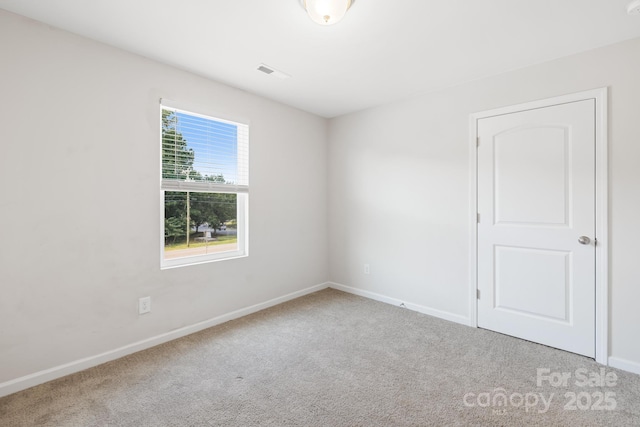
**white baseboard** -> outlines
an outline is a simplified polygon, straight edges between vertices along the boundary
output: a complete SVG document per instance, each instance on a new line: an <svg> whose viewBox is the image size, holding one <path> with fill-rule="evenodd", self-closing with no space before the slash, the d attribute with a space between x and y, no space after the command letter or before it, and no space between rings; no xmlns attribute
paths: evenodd
<svg viewBox="0 0 640 427"><path fill-rule="evenodd" d="M58 378L84 370L164 343L227 322L300 297L329 287L329 283L324 283L241 309L204 321L143 340L112 350L31 374L5 382L0 384L0 397L8 395Z"/></svg>
<svg viewBox="0 0 640 427"><path fill-rule="evenodd" d="M394 298L372 292L332 282L328 282L328 287L356 295L397 306L403 304L407 309L425 314L442 319L469 326L469 319L465 316L460 315L440 310L411 303Z"/></svg>
<svg viewBox="0 0 640 427"><path fill-rule="evenodd" d="M608 362L609 366L640 375L640 363L627 360L615 357L609 357Z"/></svg>

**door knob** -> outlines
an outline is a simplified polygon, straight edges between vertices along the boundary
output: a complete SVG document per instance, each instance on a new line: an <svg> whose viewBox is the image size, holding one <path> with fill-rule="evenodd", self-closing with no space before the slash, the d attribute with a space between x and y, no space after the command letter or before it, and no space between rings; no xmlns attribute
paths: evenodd
<svg viewBox="0 0 640 427"><path fill-rule="evenodd" d="M580 238L579 236L578 242L583 245L588 245L591 241L591 239L589 237L585 236L581 236Z"/></svg>

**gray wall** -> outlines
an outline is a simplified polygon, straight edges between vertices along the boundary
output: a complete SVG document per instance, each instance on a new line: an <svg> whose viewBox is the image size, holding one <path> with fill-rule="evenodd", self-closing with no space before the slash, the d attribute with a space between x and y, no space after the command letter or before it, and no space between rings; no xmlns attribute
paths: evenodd
<svg viewBox="0 0 640 427"><path fill-rule="evenodd" d="M330 244L330 278L333 282L414 304L451 319L468 319L469 193L469 114L476 112L606 86L610 88L609 112L610 176L610 353L615 364L640 372L640 343L636 329L640 322L640 275L638 271L640 228L637 217L640 210L640 80L640 38L622 43L413 98L331 120L329 127L329 225L333 235ZM365 261L370 264L371 275L362 274Z"/></svg>
<svg viewBox="0 0 640 427"><path fill-rule="evenodd" d="M2 382L98 354L325 282L327 277L326 120L197 76L0 11L0 122L2 131L0 165L0 378ZM250 256L246 258L160 271L159 102L160 97L206 107L225 115L250 119ZM137 298L151 295L153 313L138 317Z"/></svg>

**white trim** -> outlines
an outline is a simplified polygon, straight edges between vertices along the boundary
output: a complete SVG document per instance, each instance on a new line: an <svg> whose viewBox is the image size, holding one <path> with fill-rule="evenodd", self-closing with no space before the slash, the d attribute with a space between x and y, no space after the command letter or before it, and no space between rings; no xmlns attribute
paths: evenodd
<svg viewBox="0 0 640 427"><path fill-rule="evenodd" d="M205 264L216 262L247 258L248 254L242 251L237 250L235 251L228 251L202 255L197 255L166 260L162 260L161 270L167 270L184 267Z"/></svg>
<svg viewBox="0 0 640 427"><path fill-rule="evenodd" d="M469 237L469 312L468 325L477 329L477 231L478 217L477 192L477 118L472 115L469 122L469 150L470 154L469 159L469 172L470 176L469 187L469 207L470 217L469 228L470 232Z"/></svg>
<svg viewBox="0 0 640 427"><path fill-rule="evenodd" d="M640 363L631 361L624 359L616 357L610 357L608 360L609 366L629 372L634 373L640 375Z"/></svg>
<svg viewBox="0 0 640 427"><path fill-rule="evenodd" d="M608 185L609 181L608 174L608 87L593 91L596 101L596 223L596 236L597 240L596 253L596 352L595 358L597 362L607 365L609 356L609 252Z"/></svg>
<svg viewBox="0 0 640 427"><path fill-rule="evenodd" d="M1 383L0 384L0 397L4 396L74 373L138 352L200 331L265 309L324 289L328 287L328 283L323 283L257 304L237 310L188 326L149 338L93 356L88 357Z"/></svg>
<svg viewBox="0 0 640 427"><path fill-rule="evenodd" d="M172 110L178 110L190 114L197 115L197 116L211 119L212 118L216 120L228 122L232 124L237 124L250 125L250 120L245 117L226 114L213 110L210 106L197 103L171 100L164 98L160 98L159 101L161 107L166 107ZM199 113L194 113L195 110Z"/></svg>
<svg viewBox="0 0 640 427"><path fill-rule="evenodd" d="M411 303L376 293L348 286L333 282L328 282L328 287L338 290L370 299L397 306L405 305L403 306L407 309L425 314L445 320L465 325L469 325L469 320L467 317L453 313Z"/></svg>
<svg viewBox="0 0 640 427"><path fill-rule="evenodd" d="M477 121L481 119L501 115L590 99L595 99L595 117L596 129L595 134L596 156L596 236L598 243L596 247L596 322L595 326L596 342L595 360L603 365L608 363L608 339L609 325L608 316L609 292L608 269L609 259L608 238L608 89L605 87L562 96L470 114L469 166L470 170L470 202L469 222L470 226L469 291L469 325L477 327L477 176Z"/></svg>
<svg viewBox="0 0 640 427"><path fill-rule="evenodd" d="M474 113L470 116L476 120L491 117L547 107L550 106L576 102L589 99L595 99L597 104L601 101L607 99L607 87L595 89L560 96L551 98L538 100L520 104L498 108L490 110Z"/></svg>

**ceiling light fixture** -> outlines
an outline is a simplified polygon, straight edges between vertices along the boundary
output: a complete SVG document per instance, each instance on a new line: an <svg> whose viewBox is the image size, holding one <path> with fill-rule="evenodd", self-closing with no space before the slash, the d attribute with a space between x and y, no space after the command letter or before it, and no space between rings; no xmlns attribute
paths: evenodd
<svg viewBox="0 0 640 427"><path fill-rule="evenodd" d="M355 0L300 0L303 6L312 20L317 23L323 25L333 25L340 21L344 16Z"/></svg>
<svg viewBox="0 0 640 427"><path fill-rule="evenodd" d="M627 11L629 15L633 15L640 14L640 0L635 0L631 2L628 5Z"/></svg>

